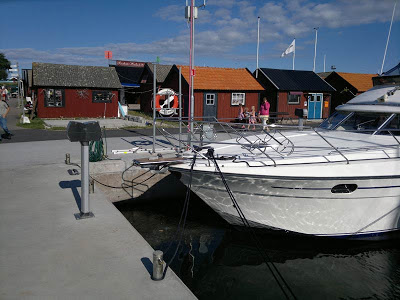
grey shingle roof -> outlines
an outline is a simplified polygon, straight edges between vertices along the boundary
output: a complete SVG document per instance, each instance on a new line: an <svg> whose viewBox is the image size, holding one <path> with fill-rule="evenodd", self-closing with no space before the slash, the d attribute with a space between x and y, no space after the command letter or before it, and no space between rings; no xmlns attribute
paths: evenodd
<svg viewBox="0 0 400 300"><path fill-rule="evenodd" d="M164 82L165 79L169 73L172 67L172 65L161 65L157 64L157 69L156 67L157 73L157 82ZM153 74L154 70L154 64L152 63L147 63L148 66L152 74Z"/></svg>
<svg viewBox="0 0 400 300"><path fill-rule="evenodd" d="M311 71L285 70L278 69L260 68L261 72L280 90L289 91L329 92L333 92L336 90L332 87L315 73Z"/></svg>
<svg viewBox="0 0 400 300"><path fill-rule="evenodd" d="M87 66L71 65L42 63L32 62L33 86L58 87L74 87L97 88L121 88L121 85L115 69L111 67Z"/></svg>

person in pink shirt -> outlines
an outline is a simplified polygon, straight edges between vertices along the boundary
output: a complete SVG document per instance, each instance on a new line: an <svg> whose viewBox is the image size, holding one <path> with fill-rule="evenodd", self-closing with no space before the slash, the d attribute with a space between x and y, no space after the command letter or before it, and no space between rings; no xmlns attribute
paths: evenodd
<svg viewBox="0 0 400 300"><path fill-rule="evenodd" d="M268 120L269 120L269 115L270 103L268 102L266 97L264 97L262 103L260 107L259 116L262 122L263 127L263 131L266 128Z"/></svg>

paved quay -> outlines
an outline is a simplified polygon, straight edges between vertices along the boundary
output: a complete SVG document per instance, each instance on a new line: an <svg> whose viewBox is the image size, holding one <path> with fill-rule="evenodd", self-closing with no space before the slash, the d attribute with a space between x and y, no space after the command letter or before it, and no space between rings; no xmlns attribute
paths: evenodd
<svg viewBox="0 0 400 300"><path fill-rule="evenodd" d="M44 120L45 126L50 127L67 127L69 122L72 121L83 122L98 121L101 128L114 129L116 129L128 127L145 127L147 126L145 121L141 122L137 122L128 120L118 119L104 119L98 118L100 119L86 119L82 120L78 119L46 119Z"/></svg>
<svg viewBox="0 0 400 300"><path fill-rule="evenodd" d="M153 249L97 188L90 196L91 211L95 214L94 218L76 221L74 214L79 212L80 176L74 177L68 174L69 166L64 164L65 153L71 153L71 160L80 160L80 143L72 143L67 140L12 143L3 142L0 146L0 234L0 299L22 299L26 298L45 299L97 298L104 299L196 299L192 293L170 269L163 281L154 281L150 278ZM113 138L108 140L109 149L133 146L124 138Z"/></svg>

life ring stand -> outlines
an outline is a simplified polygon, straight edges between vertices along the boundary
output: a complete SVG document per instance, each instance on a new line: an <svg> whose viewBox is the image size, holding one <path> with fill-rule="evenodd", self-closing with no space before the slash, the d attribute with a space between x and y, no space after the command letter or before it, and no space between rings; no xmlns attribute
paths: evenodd
<svg viewBox="0 0 400 300"><path fill-rule="evenodd" d="M179 105L178 100L178 98L176 94L172 89L166 88L157 92L155 102L156 107L156 111L163 115L171 115L175 113ZM160 102L162 95L163 96L168 96L168 97L161 106ZM166 104L171 103L172 101L173 103L172 107L165 107Z"/></svg>

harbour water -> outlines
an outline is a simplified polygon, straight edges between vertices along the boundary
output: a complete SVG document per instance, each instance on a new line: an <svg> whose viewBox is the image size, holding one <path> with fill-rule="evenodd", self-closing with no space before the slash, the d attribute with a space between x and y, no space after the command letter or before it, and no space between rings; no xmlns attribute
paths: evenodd
<svg viewBox="0 0 400 300"><path fill-rule="evenodd" d="M382 242L333 241L296 238L283 234L278 235L264 232L256 232L269 259L278 270L297 299L400 299L400 239ZM171 266L174 271L199 299L285 299L285 295L279 287L269 269L271 263L266 264L250 235L229 225L192 193L186 226L181 245ZM165 261L169 261L175 251L177 244L176 234L185 196L178 199L161 198L148 201L132 200L116 203L117 207L154 249L166 251L172 240L172 245L164 256Z"/></svg>

